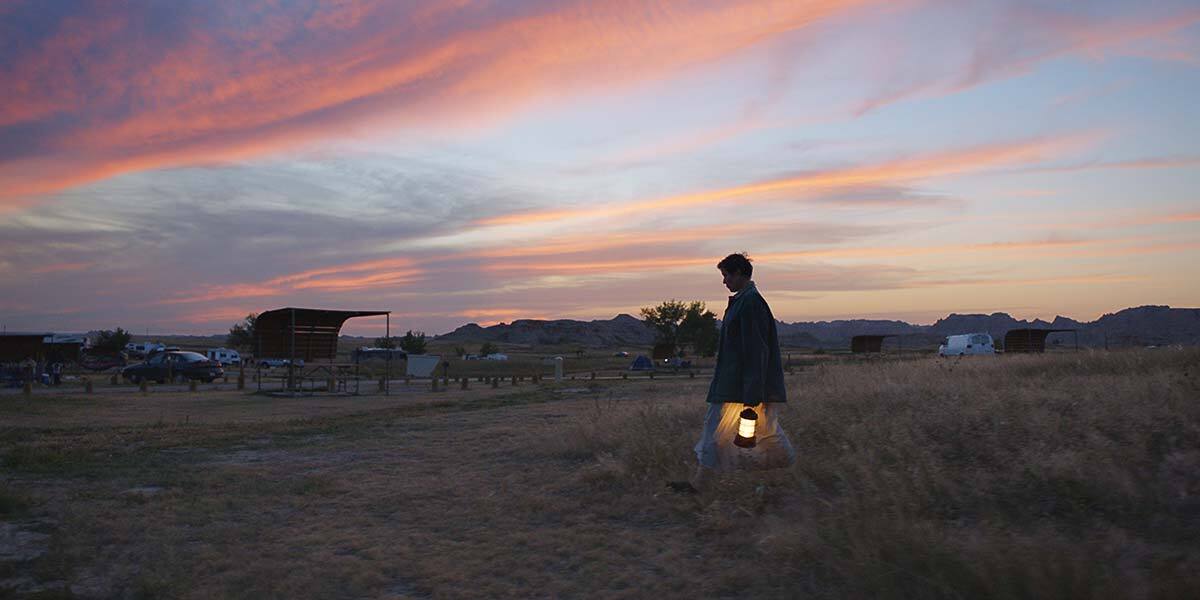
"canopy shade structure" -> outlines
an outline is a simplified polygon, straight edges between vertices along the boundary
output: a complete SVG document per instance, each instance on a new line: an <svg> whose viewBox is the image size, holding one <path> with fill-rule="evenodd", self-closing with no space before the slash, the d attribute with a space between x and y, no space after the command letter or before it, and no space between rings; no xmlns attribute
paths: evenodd
<svg viewBox="0 0 1200 600"><path fill-rule="evenodd" d="M852 353L881 353L883 340L889 337L899 337L898 334L885 334L883 335L857 335L852 337L851 342L851 349Z"/></svg>
<svg viewBox="0 0 1200 600"><path fill-rule="evenodd" d="M346 320L352 318L390 315L390 311L353 311L288 307L264 312L258 315L254 324L254 344L256 359L271 358L287 358L293 361L334 360L337 352L337 343L340 329Z"/></svg>
<svg viewBox="0 0 1200 600"><path fill-rule="evenodd" d="M1077 329L1055 329L1021 328L1007 331L1004 337L1004 352L1009 353L1037 353L1045 351L1046 339L1051 333L1064 332L1076 332L1075 345L1078 349Z"/></svg>
<svg viewBox="0 0 1200 600"><path fill-rule="evenodd" d="M42 360L46 349L44 340L53 334L47 333L6 333L0 336L0 362L19 362L28 359Z"/></svg>

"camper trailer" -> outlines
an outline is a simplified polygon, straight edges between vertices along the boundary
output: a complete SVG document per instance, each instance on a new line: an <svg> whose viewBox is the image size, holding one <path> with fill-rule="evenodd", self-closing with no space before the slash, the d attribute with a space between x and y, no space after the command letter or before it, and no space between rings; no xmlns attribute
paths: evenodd
<svg viewBox="0 0 1200 600"><path fill-rule="evenodd" d="M216 348L206 350L206 356L211 360L217 361L224 365L237 365L241 363L241 359L239 351L225 348Z"/></svg>
<svg viewBox="0 0 1200 600"><path fill-rule="evenodd" d="M160 352L166 350L166 346L160 343L150 342L134 343L132 342L125 345L125 352L130 355L139 357L146 356L154 352Z"/></svg>
<svg viewBox="0 0 1200 600"><path fill-rule="evenodd" d="M953 356L995 354L994 342L991 336L985 333L973 333L948 336L938 350L940 356Z"/></svg>

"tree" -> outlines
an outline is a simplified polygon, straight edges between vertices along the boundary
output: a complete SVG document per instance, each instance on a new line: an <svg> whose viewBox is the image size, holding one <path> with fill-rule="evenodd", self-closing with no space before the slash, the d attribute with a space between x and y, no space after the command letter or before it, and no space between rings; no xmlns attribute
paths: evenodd
<svg viewBox="0 0 1200 600"><path fill-rule="evenodd" d="M656 345L669 346L673 353L679 344L678 332L679 326L687 312L688 306L681 302L673 299L664 302L656 307L643 307L640 311L645 324L656 331Z"/></svg>
<svg viewBox="0 0 1200 600"><path fill-rule="evenodd" d="M233 325L230 329L226 339L226 346L238 349L252 349L254 345L255 335L255 325L257 317L256 313L250 313L240 322Z"/></svg>
<svg viewBox="0 0 1200 600"><path fill-rule="evenodd" d="M410 329L399 342L400 348L410 354L424 354L426 349L426 335L422 332L414 332Z"/></svg>
<svg viewBox="0 0 1200 600"><path fill-rule="evenodd" d="M704 303L697 301L689 304L684 316L677 329L677 335L680 344L690 346L694 354L707 357L715 355L719 339L719 332L716 315L711 311L706 310Z"/></svg>
<svg viewBox="0 0 1200 600"><path fill-rule="evenodd" d="M394 337L381 337L374 340L374 347L388 349L396 349L396 344Z"/></svg>
<svg viewBox="0 0 1200 600"><path fill-rule="evenodd" d="M485 342L481 347L479 353L480 357L485 357L491 354L499 352L499 348L491 342Z"/></svg>
<svg viewBox="0 0 1200 600"><path fill-rule="evenodd" d="M467 354L466 349L462 346L455 346L454 351L457 357L461 358Z"/></svg>
<svg viewBox="0 0 1200 600"><path fill-rule="evenodd" d="M103 330L98 333L96 341L93 347L93 351L97 354L114 356L124 351L125 347L131 340L131 334L119 327L114 330Z"/></svg>

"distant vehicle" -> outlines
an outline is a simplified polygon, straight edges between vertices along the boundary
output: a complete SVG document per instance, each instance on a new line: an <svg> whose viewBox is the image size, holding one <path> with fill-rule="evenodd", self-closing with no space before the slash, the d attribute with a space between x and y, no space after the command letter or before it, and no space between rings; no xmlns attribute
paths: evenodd
<svg viewBox="0 0 1200 600"><path fill-rule="evenodd" d="M166 346L159 343L157 346L152 348L145 354L145 358L150 359L159 353L170 352L178 352L183 350L181 348L174 346Z"/></svg>
<svg viewBox="0 0 1200 600"><path fill-rule="evenodd" d="M290 359L278 358L266 358L259 360L258 365L262 368L287 367L290 363ZM304 365L303 359L298 359L295 364L301 367Z"/></svg>
<svg viewBox="0 0 1200 600"><path fill-rule="evenodd" d="M160 343L147 342L137 343L129 342L124 348L126 353L132 356L143 357L157 351L161 351L168 350L166 346Z"/></svg>
<svg viewBox="0 0 1200 600"><path fill-rule="evenodd" d="M678 370L682 368L691 368L691 360L684 360L679 357L673 357L671 358L663 359L664 366Z"/></svg>
<svg viewBox="0 0 1200 600"><path fill-rule="evenodd" d="M985 333L973 333L948 336L938 350L940 356L952 356L975 355L995 354L994 342L992 337Z"/></svg>
<svg viewBox="0 0 1200 600"><path fill-rule="evenodd" d="M630 356L629 352L625 351L618 351L613 354L614 357L628 357Z"/></svg>
<svg viewBox="0 0 1200 600"><path fill-rule="evenodd" d="M240 354L237 350L227 349L223 348L208 349L205 355L211 360L219 361L222 365L237 365L241 363L241 358Z"/></svg>
<svg viewBox="0 0 1200 600"><path fill-rule="evenodd" d="M141 363L125 367L121 372L123 378L134 383L149 380L165 383L169 376L178 376L188 379L200 380L207 383L225 375L220 363L195 352L183 351L165 351L154 354Z"/></svg>
<svg viewBox="0 0 1200 600"><path fill-rule="evenodd" d="M484 360L503 361L507 361L509 357L505 354L499 353L493 353L485 356Z"/></svg>

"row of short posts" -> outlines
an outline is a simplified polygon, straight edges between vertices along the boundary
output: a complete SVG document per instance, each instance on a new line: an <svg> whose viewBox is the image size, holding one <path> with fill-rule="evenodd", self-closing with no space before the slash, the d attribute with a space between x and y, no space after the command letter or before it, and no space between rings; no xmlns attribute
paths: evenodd
<svg viewBox="0 0 1200 600"><path fill-rule="evenodd" d="M449 377L444 375L440 386L436 376L431 379L431 390L435 392L448 390L449 386ZM492 389L498 389L501 377L495 376L488 377L480 376L476 379L480 382L490 382ZM555 381L563 381L562 366L562 359L558 358L555 364ZM237 379L237 389L242 391L245 387L245 375L244 368L239 371ZM94 393L94 385L90 378L84 378L84 385L85 393ZM139 391L144 395L149 393L149 382L143 379L139 384ZM26 381L23 390L23 395L28 398L32 396L32 382ZM459 377L459 381L461 390L469 390L469 377ZM511 375L511 386L516 386L524 380L524 376ZM327 389L331 392L335 390L336 384L336 379L332 377L327 380ZM189 392L196 392L198 388L197 380L189 380ZM386 379L381 377L378 383L378 388L381 393L386 389ZM541 383L542 376L535 372L531 377L531 381L536 384ZM113 374L110 379L111 385L117 385L119 381L118 375ZM412 377L406 374L405 381L406 385L411 384ZM695 371L688 371L688 378L695 379ZM589 376L590 380L596 380L596 372L592 371ZM620 377L624 380L628 380L628 373L622 372ZM649 379L654 379L654 372L648 373Z"/></svg>

